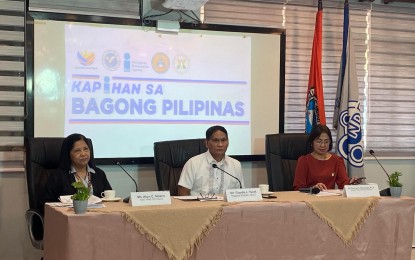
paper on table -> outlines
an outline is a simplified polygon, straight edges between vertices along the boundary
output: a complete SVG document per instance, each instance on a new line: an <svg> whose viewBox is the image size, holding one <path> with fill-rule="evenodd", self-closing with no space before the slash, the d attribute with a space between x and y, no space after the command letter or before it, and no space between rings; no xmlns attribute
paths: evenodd
<svg viewBox="0 0 415 260"><path fill-rule="evenodd" d="M172 197L181 200L187 201L191 200L208 201L223 201L224 199L224 197L223 196L219 196L215 195L215 196L211 198L209 197L203 198L200 196L174 196Z"/></svg>
<svg viewBox="0 0 415 260"><path fill-rule="evenodd" d="M181 200L186 200L184 201L191 200L198 200L198 196L173 196L173 198Z"/></svg>
<svg viewBox="0 0 415 260"><path fill-rule="evenodd" d="M73 195L63 195L65 196L60 196L59 199L60 202L64 204L72 204L72 201L71 196Z"/></svg>
<svg viewBox="0 0 415 260"><path fill-rule="evenodd" d="M64 204L66 206L72 206L73 204L73 202L71 198L72 195L63 195L65 196L60 196L59 199L63 205ZM95 204L97 204L102 203L102 199L96 196L92 195L91 195L88 200L88 206Z"/></svg>
<svg viewBox="0 0 415 260"><path fill-rule="evenodd" d="M102 203L102 199L96 196L92 195L91 195L88 200L88 205L97 204Z"/></svg>
<svg viewBox="0 0 415 260"><path fill-rule="evenodd" d="M338 196L342 195L342 191L337 189L338 190L334 189L330 189L332 190L324 190L320 191L317 195L316 193L315 196Z"/></svg>

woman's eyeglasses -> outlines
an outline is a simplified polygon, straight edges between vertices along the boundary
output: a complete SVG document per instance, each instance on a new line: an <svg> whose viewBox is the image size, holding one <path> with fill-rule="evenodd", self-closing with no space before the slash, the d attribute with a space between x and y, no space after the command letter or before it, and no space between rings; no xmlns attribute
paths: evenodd
<svg viewBox="0 0 415 260"><path fill-rule="evenodd" d="M321 146L322 145L328 146L330 144L330 140L317 140L315 141L317 145Z"/></svg>

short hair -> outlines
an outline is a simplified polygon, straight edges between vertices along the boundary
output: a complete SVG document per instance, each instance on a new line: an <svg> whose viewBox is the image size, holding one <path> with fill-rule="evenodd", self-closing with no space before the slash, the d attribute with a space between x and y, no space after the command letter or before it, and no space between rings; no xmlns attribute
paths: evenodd
<svg viewBox="0 0 415 260"><path fill-rule="evenodd" d="M94 160L92 143L84 135L77 133L75 133L70 135L65 138L62 144L60 158L60 168L65 171L69 171L71 168L72 163L71 160L70 156L70 152L73 148L75 142L82 140L86 143L90 151L90 159L88 163L88 164L92 169L95 165Z"/></svg>
<svg viewBox="0 0 415 260"><path fill-rule="evenodd" d="M207 129L206 134L206 140L209 140L216 131L220 131L226 134L226 137L228 137L228 135L227 130L222 126L217 125L213 126Z"/></svg>
<svg viewBox="0 0 415 260"><path fill-rule="evenodd" d="M331 151L333 147L333 142L331 132L329 128L325 125L322 125L321 124L313 126L312 130L308 138L308 141L307 141L310 146L313 147L313 141L319 137L322 133L326 133L329 137L330 141L329 147L329 151Z"/></svg>

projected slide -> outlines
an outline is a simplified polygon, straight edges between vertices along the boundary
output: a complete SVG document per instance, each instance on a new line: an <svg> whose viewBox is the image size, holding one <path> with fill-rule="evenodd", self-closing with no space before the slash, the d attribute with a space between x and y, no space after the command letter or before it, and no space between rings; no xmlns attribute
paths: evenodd
<svg viewBox="0 0 415 260"><path fill-rule="evenodd" d="M225 42L222 37L211 35L200 36L188 34L179 38L174 35L165 35L161 38L156 34L147 32L133 33L135 31L68 25L65 28L66 78L68 83L66 91L66 124L65 135L81 128L78 124L84 125L101 123L140 124L152 123L157 124L236 124L247 125L246 129L249 130L250 116L250 48L251 39L234 36L227 37ZM215 52L206 52L211 46L219 46Z"/></svg>
<svg viewBox="0 0 415 260"><path fill-rule="evenodd" d="M263 154L264 148L261 143L266 133L278 132L278 86L279 44L279 35L262 35L241 33L183 30L178 34L161 34L150 28L128 26L49 21L37 21L35 25L34 82L34 95L35 113L34 122L35 136L66 136L72 133L82 133L93 140L96 158L153 157L153 143L157 141L193 138L204 138L206 129L213 125L223 125L229 132L230 143L228 154L237 155ZM257 49L274 44L272 51L260 55L273 57L273 61L258 60ZM267 67L257 68L260 63L271 64L272 77L258 79L266 75L253 73ZM254 117L274 118L264 127L255 124L262 120ZM53 128L43 123L45 120L55 123ZM269 108L276 110L264 113Z"/></svg>

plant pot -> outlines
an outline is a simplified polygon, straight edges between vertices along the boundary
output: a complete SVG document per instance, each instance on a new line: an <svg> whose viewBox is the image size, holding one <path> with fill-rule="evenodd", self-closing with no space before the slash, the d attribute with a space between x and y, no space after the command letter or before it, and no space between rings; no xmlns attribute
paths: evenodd
<svg viewBox="0 0 415 260"><path fill-rule="evenodd" d="M391 198L392 197L400 197L402 192L402 187L390 187Z"/></svg>
<svg viewBox="0 0 415 260"><path fill-rule="evenodd" d="M85 214L87 208L88 202L88 200L73 200L73 205L75 213L76 214Z"/></svg>

